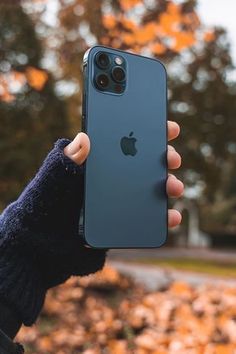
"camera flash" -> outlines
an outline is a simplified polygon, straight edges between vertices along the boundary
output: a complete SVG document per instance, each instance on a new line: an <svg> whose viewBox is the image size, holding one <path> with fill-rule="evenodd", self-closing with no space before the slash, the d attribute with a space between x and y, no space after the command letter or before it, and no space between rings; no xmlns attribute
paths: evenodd
<svg viewBox="0 0 236 354"><path fill-rule="evenodd" d="M121 57L117 57L115 58L115 62L117 65L121 65L123 63L123 59Z"/></svg>

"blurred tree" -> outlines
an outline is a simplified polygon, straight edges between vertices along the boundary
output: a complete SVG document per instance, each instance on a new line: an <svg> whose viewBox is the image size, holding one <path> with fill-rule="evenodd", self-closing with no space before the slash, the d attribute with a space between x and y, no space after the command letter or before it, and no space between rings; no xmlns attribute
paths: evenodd
<svg viewBox="0 0 236 354"><path fill-rule="evenodd" d="M234 217L236 185L234 181L235 170L234 163L236 151L235 138L235 86L228 78L233 67L229 52L226 33L220 29L206 29L199 19L196 8L197 2L193 0L187 0L182 2L159 0L150 1L136 0L104 0L100 1L78 0L58 0L56 8L50 7L52 3L44 0L40 1L22 0L23 7L34 21L37 34L40 38L45 49L44 58L53 58L50 69L56 81L56 94L64 100L66 113L70 126L70 135L77 133L80 116L82 79L81 64L84 52L89 46L98 43L159 58L165 62L169 76L169 95L171 119L181 122L182 132L181 138L175 143L183 156L184 163L180 173L187 186L186 198L195 199L202 211L202 226L208 230L223 228L235 233L235 221ZM27 86L34 94L42 94L49 84L49 76L42 90L32 89L32 82L26 74ZM28 62L29 70L38 69L38 63ZM11 93L5 92L5 101L12 101ZM39 81L44 82L42 72L38 70ZM44 61L44 69L48 64L49 60ZM47 20L50 12L51 20ZM42 58L42 52L37 59ZM10 104L5 102L6 108Z"/></svg>
<svg viewBox="0 0 236 354"><path fill-rule="evenodd" d="M60 56L60 64L63 68L63 72L68 79L77 78L79 86L83 86L80 68L83 53L88 46L97 42L102 44L159 58L165 62L169 76L169 90L171 119L176 120L181 124L182 130L181 138L175 143L183 157L183 167L179 173L187 187L187 197L196 199L201 211L202 228L210 232L222 229L236 233L234 210L236 206L235 164L236 150L236 141L234 112L236 103L234 86L227 80L227 76L233 68L226 32L221 29L206 29L199 19L196 10L196 1L192 0L183 1L180 5L173 1L158 0L150 2L138 0L108 0L99 2L77 0L69 2L61 0L60 19L60 24L66 39L59 48ZM71 101L77 108L80 102L73 97ZM70 114L76 116L73 107ZM69 45L67 38L72 35Z"/></svg>
<svg viewBox="0 0 236 354"><path fill-rule="evenodd" d="M236 86L230 79L230 73L233 69L226 32L221 29L215 29L214 36L209 37L203 46L192 48L188 64L184 69L181 76L172 80L170 84L171 91L170 108L172 115L180 124L182 128L182 133L176 144L183 157L183 163L182 176L185 180L187 186L192 187L192 193L197 185L202 191L202 197L198 198L202 213L202 226L206 231L222 232L222 228L229 233L236 233L236 220L234 212L236 208L236 185L235 181L236 169L235 161L236 157L236 122L235 118L236 104Z"/></svg>
<svg viewBox="0 0 236 354"><path fill-rule="evenodd" d="M136 0L106 0L100 1L78 0L70 1L60 0L59 21L59 26L60 30L56 33L56 36L61 45L58 48L58 65L62 70L63 79L75 82L76 81L79 88L81 88L83 79L82 77L81 66L83 55L86 49L93 44L99 43L119 49L128 50L147 55L154 55L166 61L170 61L180 53L184 49L192 45L196 42L196 32L200 25L200 22L194 8L195 6L195 1L189 0L182 6L176 4L172 1L157 0L148 5L144 1ZM76 93L69 98L69 103L72 126L72 130L76 130L78 119L78 108L81 104L81 96ZM49 36L46 40L48 45L53 41ZM55 38L55 32L51 36Z"/></svg>
<svg viewBox="0 0 236 354"><path fill-rule="evenodd" d="M64 97L71 126L71 134L75 134L78 129L78 121L80 117L81 97L78 93L82 89L83 81L81 67L82 59L85 51L89 46L99 43L121 49L134 51L147 55L154 55L169 62L182 51L195 43L197 31L200 26L200 22L195 11L195 1L190 0L182 5L178 5L173 1L158 0L150 2L127 0L106 0L100 1L78 0L58 0L59 5L55 13L58 21L53 21L53 26L47 19L47 15L51 9L49 1L36 1L42 5L38 6L28 0L22 0L24 7L34 20L36 25L36 29L43 42L48 54L54 57L54 64L51 68L57 81L58 94Z"/></svg>
<svg viewBox="0 0 236 354"><path fill-rule="evenodd" d="M23 186L35 172L40 165L47 151L51 148L54 141L58 138L68 134L68 126L63 102L55 96L52 76L40 68L40 63L43 53L41 45L35 33L34 25L28 15L24 13L18 0L9 0L8 2L1 0L0 5L0 127L0 153L1 157L0 172L0 208L3 208L5 204L17 197Z"/></svg>

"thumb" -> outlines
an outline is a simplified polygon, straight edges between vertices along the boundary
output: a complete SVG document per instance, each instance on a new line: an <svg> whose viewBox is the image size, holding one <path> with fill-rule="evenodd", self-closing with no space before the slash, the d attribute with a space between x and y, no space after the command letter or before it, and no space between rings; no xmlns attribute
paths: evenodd
<svg viewBox="0 0 236 354"><path fill-rule="evenodd" d="M81 132L76 135L76 136L73 141L64 148L64 154L72 160L77 164L79 165L83 163L86 159L88 156L90 149L90 141L88 135L82 132Z"/></svg>

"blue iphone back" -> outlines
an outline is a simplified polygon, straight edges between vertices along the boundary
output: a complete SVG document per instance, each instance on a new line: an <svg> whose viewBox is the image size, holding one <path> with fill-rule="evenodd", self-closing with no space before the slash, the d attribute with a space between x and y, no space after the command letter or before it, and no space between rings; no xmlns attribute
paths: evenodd
<svg viewBox="0 0 236 354"><path fill-rule="evenodd" d="M166 193L167 161L167 81L165 68L160 61L130 53L101 46L94 46L84 56L83 131L87 133L91 142L91 150L85 165L85 189L83 219L83 232L86 243L90 246L96 248L154 248L163 245L167 236L167 197ZM106 55L109 57L108 67Z"/></svg>

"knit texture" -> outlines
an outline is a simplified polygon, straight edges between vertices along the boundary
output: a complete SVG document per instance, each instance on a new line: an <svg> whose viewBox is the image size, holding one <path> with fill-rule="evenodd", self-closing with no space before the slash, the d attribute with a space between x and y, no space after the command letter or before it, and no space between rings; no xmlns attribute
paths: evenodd
<svg viewBox="0 0 236 354"><path fill-rule="evenodd" d="M24 353L24 349L22 345L18 343L14 343L0 328L0 353L3 354L22 354Z"/></svg>
<svg viewBox="0 0 236 354"><path fill-rule="evenodd" d="M79 166L66 156L63 151L65 146L72 142L67 139L60 139L55 142L54 147L49 153L35 177L31 180L17 200L9 205L0 216L0 296L16 313L25 325L33 325L43 305L47 289L62 283L72 275L87 275L101 269L105 263L106 250L86 248L83 240L79 234L79 218L84 196L84 164Z"/></svg>

